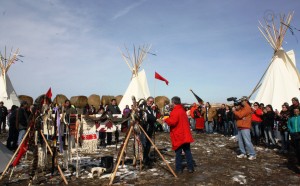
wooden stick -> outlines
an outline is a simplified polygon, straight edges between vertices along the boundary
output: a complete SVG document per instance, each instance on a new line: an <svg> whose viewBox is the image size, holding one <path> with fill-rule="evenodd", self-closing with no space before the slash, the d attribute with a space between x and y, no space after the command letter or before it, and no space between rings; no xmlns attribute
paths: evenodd
<svg viewBox="0 0 300 186"><path fill-rule="evenodd" d="M133 129L133 124L132 126L131 124L130 129L124 143L124 145L122 149L116 165L115 168L114 172L113 173L110 178L110 182L109 185L113 185L112 184L116 175L116 173L118 169L118 167L120 163L124 152L130 137Z"/></svg>
<svg viewBox="0 0 300 186"><path fill-rule="evenodd" d="M40 131L42 137L51 155L53 156L53 152L46 139L42 131ZM68 185L68 182L65 177L58 163L57 166L57 167L63 180L66 185Z"/></svg>
<svg viewBox="0 0 300 186"><path fill-rule="evenodd" d="M165 159L156 146L151 139L147 134L143 128L142 128L140 124L138 124L138 125L143 132L147 138L151 143L160 156L166 164L169 169L174 176L175 177L177 178L177 176L173 170L170 166L169 164Z"/></svg>
<svg viewBox="0 0 300 186"><path fill-rule="evenodd" d="M3 177L9 167L19 151L21 146L27 137L30 131L30 127L31 128L30 126L27 130L27 131L24 136L22 140L14 154L7 165L2 174L0 178L1 181Z"/></svg>

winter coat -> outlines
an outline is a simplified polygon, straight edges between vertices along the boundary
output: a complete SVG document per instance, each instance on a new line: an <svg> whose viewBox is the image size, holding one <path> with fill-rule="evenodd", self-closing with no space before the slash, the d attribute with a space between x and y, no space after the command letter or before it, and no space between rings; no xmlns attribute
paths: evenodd
<svg viewBox="0 0 300 186"><path fill-rule="evenodd" d="M121 112L120 108L116 105L108 105L107 110L106 111L111 113L109 114L121 114Z"/></svg>
<svg viewBox="0 0 300 186"><path fill-rule="evenodd" d="M207 111L206 112L207 107L206 107L202 110L204 111L204 115L205 121L213 121L213 119L216 115L216 109L211 107L208 108L208 114L206 113Z"/></svg>
<svg viewBox="0 0 300 186"><path fill-rule="evenodd" d="M237 127L239 128L243 128L250 129L251 127L251 112L252 114L251 107L247 104L245 104L240 110L236 111L233 112L236 118L237 123Z"/></svg>
<svg viewBox="0 0 300 186"><path fill-rule="evenodd" d="M296 116L294 116L290 118L289 117L288 124L288 128L291 134L294 133L299 133L300 131L300 115Z"/></svg>
<svg viewBox="0 0 300 186"><path fill-rule="evenodd" d="M257 110L253 110L252 117L252 122L256 122L261 123L262 122L262 118L263 112L260 108L255 109Z"/></svg>
<svg viewBox="0 0 300 186"><path fill-rule="evenodd" d="M174 108L170 114L170 117L164 120L170 127L170 136L172 144L172 149L175 150L182 145L186 143L191 143L194 141L191 134L189 121L184 108L182 105L175 105Z"/></svg>
<svg viewBox="0 0 300 186"><path fill-rule="evenodd" d="M278 130L282 132L287 131L288 129L287 124L287 120L288 122L290 112L288 111L282 111L281 110L280 115L276 115L275 118L276 121L278 121Z"/></svg>
<svg viewBox="0 0 300 186"><path fill-rule="evenodd" d="M0 120L5 120L7 115L8 115L8 111L6 107L5 106L1 106L3 107L0 107Z"/></svg>
<svg viewBox="0 0 300 186"><path fill-rule="evenodd" d="M268 112L263 114L263 123L265 127L269 127L273 128L274 127L275 117L275 112L273 111L268 111Z"/></svg>

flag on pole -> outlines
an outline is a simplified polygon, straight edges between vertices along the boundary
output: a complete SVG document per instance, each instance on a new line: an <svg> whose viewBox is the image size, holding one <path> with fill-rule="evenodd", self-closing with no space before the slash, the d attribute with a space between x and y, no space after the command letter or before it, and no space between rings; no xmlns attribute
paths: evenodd
<svg viewBox="0 0 300 186"><path fill-rule="evenodd" d="M165 82L167 86L168 84L169 83L167 79L166 79L156 72L155 73L155 79L158 79L162 81L166 81Z"/></svg>
<svg viewBox="0 0 300 186"><path fill-rule="evenodd" d="M28 139L25 139L21 145L20 149L19 150L18 154L15 159L12 163L13 168L14 167L18 165L20 161L20 160L25 153L27 152L28 146Z"/></svg>
<svg viewBox="0 0 300 186"><path fill-rule="evenodd" d="M47 97L51 99L52 95L52 93L51 86L45 95Z"/></svg>
<svg viewBox="0 0 300 186"><path fill-rule="evenodd" d="M203 104L203 100L190 89L190 90L197 100L199 104Z"/></svg>
<svg viewBox="0 0 300 186"><path fill-rule="evenodd" d="M51 86L45 95L44 98L44 99L42 103L43 104L48 104L48 99L51 100L52 94Z"/></svg>

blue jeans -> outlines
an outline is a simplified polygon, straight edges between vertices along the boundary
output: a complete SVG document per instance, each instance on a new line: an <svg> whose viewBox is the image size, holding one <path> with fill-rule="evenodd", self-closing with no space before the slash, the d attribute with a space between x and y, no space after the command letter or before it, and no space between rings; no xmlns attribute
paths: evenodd
<svg viewBox="0 0 300 186"><path fill-rule="evenodd" d="M258 145L260 137L260 130L261 130L260 128L261 122L252 122L252 132L254 139L254 144L257 145Z"/></svg>
<svg viewBox="0 0 300 186"><path fill-rule="evenodd" d="M246 149L247 151L248 152L250 156L256 156L256 154L253 146L251 140L250 129L246 129L240 130L239 128L238 133L238 142L239 148L241 152L241 153L246 155Z"/></svg>
<svg viewBox="0 0 300 186"><path fill-rule="evenodd" d="M24 130L19 130L18 141L18 145L20 145L24 136L26 132L25 128Z"/></svg>
<svg viewBox="0 0 300 186"><path fill-rule="evenodd" d="M213 122L211 121L205 121L205 129L207 134L212 134L213 132Z"/></svg>
<svg viewBox="0 0 300 186"><path fill-rule="evenodd" d="M163 125L164 132L170 132L170 128L165 122Z"/></svg>
<svg viewBox="0 0 300 186"><path fill-rule="evenodd" d="M265 126L264 131L265 138L266 140L266 144L268 145L270 144L270 140L273 145L277 144L276 143L273 137L273 128L269 126Z"/></svg>
<svg viewBox="0 0 300 186"><path fill-rule="evenodd" d="M176 163L176 172L181 172L182 170L182 155L181 157L182 151L184 151L187 163L188 170L194 170L193 161L193 159L190 148L190 144L188 143L186 143L182 145L175 150L176 156L175 165Z"/></svg>
<svg viewBox="0 0 300 186"><path fill-rule="evenodd" d="M195 128L195 119L191 118L190 119L190 126L193 131Z"/></svg>
<svg viewBox="0 0 300 186"><path fill-rule="evenodd" d="M228 126L230 126L230 122L233 122L231 121L226 122L228 121L224 121L224 134L225 136L230 135L230 129L229 131L230 127Z"/></svg>
<svg viewBox="0 0 300 186"><path fill-rule="evenodd" d="M288 150L289 148L289 132L287 131L280 131L282 144L281 149L282 150Z"/></svg>

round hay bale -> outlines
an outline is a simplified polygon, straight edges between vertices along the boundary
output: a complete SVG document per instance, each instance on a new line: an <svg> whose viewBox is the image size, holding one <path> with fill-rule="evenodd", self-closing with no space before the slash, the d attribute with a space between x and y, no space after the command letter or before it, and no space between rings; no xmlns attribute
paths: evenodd
<svg viewBox="0 0 300 186"><path fill-rule="evenodd" d="M34 104L33 103L33 98L29 96L25 95L19 95L18 97L20 101L25 101L30 105Z"/></svg>
<svg viewBox="0 0 300 186"><path fill-rule="evenodd" d="M101 99L102 106L103 105L107 105L105 104L109 105L111 102L111 100L115 98L114 96L104 95L103 95Z"/></svg>
<svg viewBox="0 0 300 186"><path fill-rule="evenodd" d="M89 105L93 105L96 109L99 108L100 104L100 96L95 94L93 94L89 96L88 99L88 103Z"/></svg>
<svg viewBox="0 0 300 186"><path fill-rule="evenodd" d="M43 94L39 96L35 99L34 104L41 105L43 105L45 99L46 99L46 103L50 104L51 102L52 104L52 100L49 98L44 95L46 94Z"/></svg>
<svg viewBox="0 0 300 186"><path fill-rule="evenodd" d="M117 104L118 105L119 105L121 100L122 100L123 96L121 95L119 95L115 97Z"/></svg>
<svg viewBox="0 0 300 186"><path fill-rule="evenodd" d="M87 105L85 104L88 104L88 98L85 96L72 96L70 99L71 104L75 106L77 108L83 108Z"/></svg>
<svg viewBox="0 0 300 186"><path fill-rule="evenodd" d="M165 96L158 96L156 97L155 98L155 104L159 106L158 107L159 109L163 108L166 104L170 104L170 100Z"/></svg>
<svg viewBox="0 0 300 186"><path fill-rule="evenodd" d="M61 94L57 94L53 101L54 104L63 105L66 100L68 100L68 99L65 95Z"/></svg>

